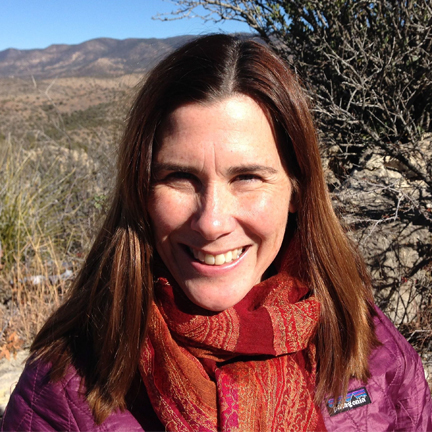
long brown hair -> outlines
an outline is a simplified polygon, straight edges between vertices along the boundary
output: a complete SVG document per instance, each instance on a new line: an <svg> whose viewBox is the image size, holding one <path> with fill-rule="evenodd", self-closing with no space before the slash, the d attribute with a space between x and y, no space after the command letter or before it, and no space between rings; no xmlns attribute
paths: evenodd
<svg viewBox="0 0 432 432"><path fill-rule="evenodd" d="M373 302L369 280L362 259L347 238L332 208L321 165L316 132L304 92L293 74L281 60L262 44L226 35L211 35L194 40L168 56L147 77L132 106L119 151L117 181L112 204L105 221L65 303L49 319L37 336L31 348L34 358L42 358L53 363L51 378L55 380L62 378L70 362L76 367L85 381L88 400L97 421L101 422L115 408L125 409L125 396L134 378L146 329L153 288L153 247L152 230L147 209L148 195L151 184L152 155L158 129L168 114L177 107L186 103L207 103L237 94L248 95L261 105L274 128L283 158L293 185L298 212L295 218L290 218L291 230L299 240L300 248L296 272L311 288L322 304L322 314L317 336L318 376L316 395L318 403L326 394L339 395L345 390L351 375L366 381L369 375L368 356L376 341L372 322Z"/></svg>

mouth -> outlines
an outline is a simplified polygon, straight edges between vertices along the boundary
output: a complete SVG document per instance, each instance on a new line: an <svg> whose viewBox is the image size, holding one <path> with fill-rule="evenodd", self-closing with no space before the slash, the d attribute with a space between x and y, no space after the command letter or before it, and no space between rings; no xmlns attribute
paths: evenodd
<svg viewBox="0 0 432 432"><path fill-rule="evenodd" d="M242 255L246 249L245 247L234 249L222 254L213 255L190 247L187 247L188 250L193 257L198 261L207 265L214 266L220 266L238 260Z"/></svg>

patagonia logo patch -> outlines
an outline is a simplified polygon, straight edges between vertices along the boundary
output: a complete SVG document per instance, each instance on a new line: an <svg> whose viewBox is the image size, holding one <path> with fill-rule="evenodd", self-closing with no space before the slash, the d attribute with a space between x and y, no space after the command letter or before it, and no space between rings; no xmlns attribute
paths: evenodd
<svg viewBox="0 0 432 432"><path fill-rule="evenodd" d="M334 398L327 400L327 408L331 417L340 413L363 406L371 403L371 400L369 396L365 387L363 387L349 392L348 391L345 401L342 406L341 403L342 397L339 397L336 404Z"/></svg>

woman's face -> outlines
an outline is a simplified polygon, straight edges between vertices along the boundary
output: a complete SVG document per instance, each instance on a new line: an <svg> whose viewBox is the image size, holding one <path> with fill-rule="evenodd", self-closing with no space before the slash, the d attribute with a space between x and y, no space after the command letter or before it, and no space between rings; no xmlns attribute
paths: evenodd
<svg viewBox="0 0 432 432"><path fill-rule="evenodd" d="M190 300L203 308L214 311L222 311L236 304L259 282L279 251L283 240L289 211L293 211L290 201L292 189L291 183L280 158L271 127L263 111L252 98L241 95L237 95L218 102L205 105L193 103L176 108L164 123L153 163L154 178L149 207L157 251L172 275Z"/></svg>

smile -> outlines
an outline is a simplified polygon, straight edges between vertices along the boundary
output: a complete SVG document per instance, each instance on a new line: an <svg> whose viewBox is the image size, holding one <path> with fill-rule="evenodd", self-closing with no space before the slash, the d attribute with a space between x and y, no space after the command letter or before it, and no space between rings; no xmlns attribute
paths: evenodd
<svg viewBox="0 0 432 432"><path fill-rule="evenodd" d="M202 252L202 251L189 248L195 259L205 264L215 266L219 266L237 260L241 256L244 251L244 248L240 248L229 251L223 254L214 255Z"/></svg>

